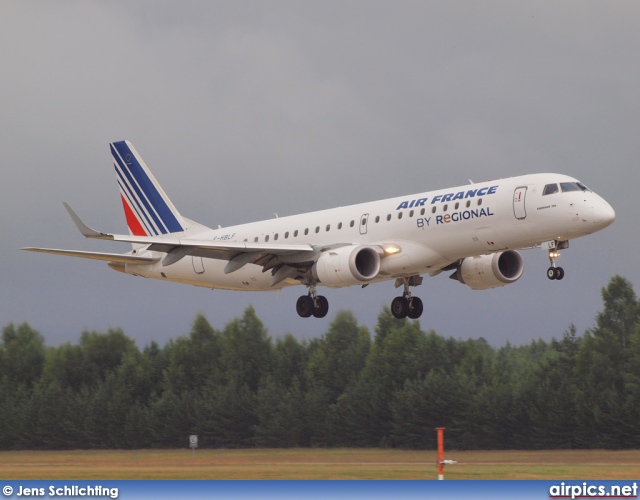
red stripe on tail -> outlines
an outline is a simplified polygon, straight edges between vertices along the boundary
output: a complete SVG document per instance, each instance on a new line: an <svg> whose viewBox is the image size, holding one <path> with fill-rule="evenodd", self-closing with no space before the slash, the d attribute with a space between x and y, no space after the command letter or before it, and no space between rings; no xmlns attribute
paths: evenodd
<svg viewBox="0 0 640 500"><path fill-rule="evenodd" d="M125 214L127 224L131 232L135 236L148 236L147 232L144 229L140 223L122 194L121 193L121 198Z"/></svg>

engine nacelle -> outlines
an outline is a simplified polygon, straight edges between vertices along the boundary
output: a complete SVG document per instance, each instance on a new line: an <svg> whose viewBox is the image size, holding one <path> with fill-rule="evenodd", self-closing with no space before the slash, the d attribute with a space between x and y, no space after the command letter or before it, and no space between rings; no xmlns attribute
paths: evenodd
<svg viewBox="0 0 640 500"><path fill-rule="evenodd" d="M521 277L524 269L524 264L521 256L515 249L503 252L467 258L466 257L458 267L455 273L449 277L457 280L475 290L481 290L499 287L515 282Z"/></svg>
<svg viewBox="0 0 640 500"><path fill-rule="evenodd" d="M351 245L324 252L312 268L313 277L321 283L328 286L346 286L366 283L376 277L380 270L380 256L376 248L367 246Z"/></svg>

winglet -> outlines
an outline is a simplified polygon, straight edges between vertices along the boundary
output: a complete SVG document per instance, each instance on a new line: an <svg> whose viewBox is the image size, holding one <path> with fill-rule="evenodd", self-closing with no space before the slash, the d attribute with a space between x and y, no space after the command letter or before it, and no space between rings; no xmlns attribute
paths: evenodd
<svg viewBox="0 0 640 500"><path fill-rule="evenodd" d="M86 225L66 202L62 202L65 208L73 220L76 226L82 235L88 238L109 239L113 239L113 235L97 231L91 228Z"/></svg>

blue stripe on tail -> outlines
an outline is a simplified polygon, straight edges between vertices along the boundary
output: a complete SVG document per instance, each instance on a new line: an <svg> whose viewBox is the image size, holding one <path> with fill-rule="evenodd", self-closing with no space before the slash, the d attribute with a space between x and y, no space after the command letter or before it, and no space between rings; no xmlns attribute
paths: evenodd
<svg viewBox="0 0 640 500"><path fill-rule="evenodd" d="M141 223L145 225L149 231L149 234L165 234L168 232L151 206L146 197L138 186L128 168L114 151L113 154L116 164L116 172L118 176L118 184L123 188L127 198L131 203Z"/></svg>
<svg viewBox="0 0 640 500"><path fill-rule="evenodd" d="M124 189L129 200L136 205L136 214L145 218L140 221L147 227L151 227L156 234L163 234L183 231L184 229L176 217L164 196L159 191L155 180L131 149L126 141L119 141L111 144L112 154L115 162L120 184Z"/></svg>

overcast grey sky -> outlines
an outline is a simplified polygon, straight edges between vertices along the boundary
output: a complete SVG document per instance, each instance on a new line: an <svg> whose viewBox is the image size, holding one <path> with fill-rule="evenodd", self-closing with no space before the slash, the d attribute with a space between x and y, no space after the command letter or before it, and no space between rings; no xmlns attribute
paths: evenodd
<svg viewBox="0 0 640 500"><path fill-rule="evenodd" d="M582 334L602 307L600 291L617 272L638 286L640 122L640 3L636 1L317 1L56 1L0 1L0 144L4 181L0 183L1 272L0 325L27 320L52 345L78 339L82 331L120 327L141 346L187 334L198 311L220 329L252 303L273 337L289 332L304 339L324 333L339 308L349 309L371 330L380 311L397 293L390 282L325 292L332 307L325 320L298 319L294 305L302 286L277 294L216 291L131 277L111 271L105 263L21 252L23 245L127 252L128 245L83 239L60 203L67 200L89 225L110 232L127 232L107 143L130 139L183 215L210 226L233 224L459 185L468 182L546 171L574 175L610 202L618 214L614 225L597 234L573 241L558 262L567 272L562 283L546 280L547 256L542 250L524 250L525 274L517 283L497 290L473 291L441 274L413 290L426 304L420 326L455 338L484 337L496 346L559 338L572 322Z"/></svg>

